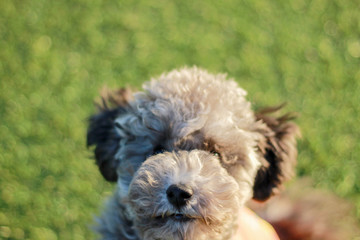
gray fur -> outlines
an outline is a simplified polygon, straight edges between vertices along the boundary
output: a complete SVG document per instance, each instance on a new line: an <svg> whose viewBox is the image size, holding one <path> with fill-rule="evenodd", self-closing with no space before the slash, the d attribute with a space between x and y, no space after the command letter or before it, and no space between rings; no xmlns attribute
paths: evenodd
<svg viewBox="0 0 360 240"><path fill-rule="evenodd" d="M293 124L287 122L288 118L268 118L267 113L255 115L249 102L245 100L246 92L232 80L227 80L225 74L214 75L195 67L175 70L150 81L144 85L144 91L136 93L130 99L127 91L117 91L119 101L112 101L116 105L112 108L100 108L100 112L91 118L88 133L88 145L96 145L96 158L101 171L105 178L111 181L116 177L117 188L113 196L109 201L103 214L98 220L98 231L103 239L230 239L236 228L237 217L235 213L251 198L264 200L271 196L291 174L296 161L295 136L298 128ZM181 209L175 209L166 198L166 189L173 184L185 184L191 187L194 193L188 203ZM179 212L192 220L180 221L168 216Z"/></svg>

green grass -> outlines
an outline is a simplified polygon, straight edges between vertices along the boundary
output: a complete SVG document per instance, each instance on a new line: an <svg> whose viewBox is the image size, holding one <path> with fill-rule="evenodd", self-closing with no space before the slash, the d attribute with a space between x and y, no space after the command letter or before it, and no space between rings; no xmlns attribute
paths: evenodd
<svg viewBox="0 0 360 240"><path fill-rule="evenodd" d="M91 153L85 148L86 119L94 110L92 103L103 84L110 87L127 86L140 87L141 83L162 72L186 65L198 65L212 72L226 72L248 90L250 99L256 103L256 107L288 101L287 110L299 112L300 116L297 122L302 130L303 138L299 143L300 147L298 175L311 177L317 187L328 189L356 205L356 215L360 220L360 166L359 162L360 116L360 6L357 0L318 0L268 1L264 0L186 1L108 1L92 0L34 1L2 0L0 4L0 209L0 239L90 239L95 237L88 228L102 201L112 190L112 186L103 180L90 157Z"/></svg>

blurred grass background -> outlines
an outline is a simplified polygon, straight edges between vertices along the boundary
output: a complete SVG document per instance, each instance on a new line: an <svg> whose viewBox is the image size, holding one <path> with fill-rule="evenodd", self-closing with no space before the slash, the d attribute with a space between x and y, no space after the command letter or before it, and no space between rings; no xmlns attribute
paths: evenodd
<svg viewBox="0 0 360 240"><path fill-rule="evenodd" d="M37 1L1 0L0 8L0 239L90 239L94 237L89 228L94 214L98 213L103 200L112 190L112 186L103 180L90 157L92 153L85 148L86 118L94 112L93 101L103 84L110 87L129 86L138 87L151 77L178 67L197 65L214 72L226 72L248 90L250 99L256 103L254 107L288 102L287 110L299 112L301 116L297 121L302 130L303 138L299 143L300 148L298 176L311 176L316 187L329 189L355 205L354 213L360 220L360 168L359 164L360 114L360 3L356 0L311 0L273 1L261 0L187 1L122 1L81 0Z"/></svg>

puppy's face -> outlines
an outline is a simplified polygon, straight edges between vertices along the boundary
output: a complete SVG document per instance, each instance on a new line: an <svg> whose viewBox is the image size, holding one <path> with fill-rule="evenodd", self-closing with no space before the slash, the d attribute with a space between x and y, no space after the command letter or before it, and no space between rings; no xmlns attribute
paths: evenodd
<svg viewBox="0 0 360 240"><path fill-rule="evenodd" d="M116 107L108 109L107 104L100 108L101 112L91 118L88 133L88 145L96 145L95 152L96 160L101 172L106 179L118 183L116 197L119 203L123 205L138 236L143 239L229 239L234 230L238 210L249 199L265 200L275 193L283 181L289 178L296 159L295 137L297 129L294 124L287 122L289 117L273 118L266 115L277 108L271 109L255 115L245 99L246 92L240 88L232 81L226 81L223 75L212 75L195 68L172 72L145 86L145 92L135 94L132 100L124 98L124 91L118 91L116 97L108 97L109 101L115 103Z"/></svg>
<svg viewBox="0 0 360 240"><path fill-rule="evenodd" d="M229 237L234 227L234 220L239 209L242 197L239 190L239 186L233 177L221 166L220 159L212 154L204 151L194 150L159 154L148 158L137 171L131 183L128 198L131 212L134 217L134 226L142 239L222 239L227 236Z"/></svg>

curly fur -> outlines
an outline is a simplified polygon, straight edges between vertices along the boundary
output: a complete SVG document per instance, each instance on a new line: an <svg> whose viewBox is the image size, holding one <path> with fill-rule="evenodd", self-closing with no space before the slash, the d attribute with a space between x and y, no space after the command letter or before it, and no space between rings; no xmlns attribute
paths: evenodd
<svg viewBox="0 0 360 240"><path fill-rule="evenodd" d="M281 184L291 176L296 160L295 137L297 133L296 125L288 122L289 117L276 118L267 116L271 111L266 111L256 114L252 111L250 103L245 99L246 93L235 81L226 79L226 75L221 74L214 75L195 67L175 70L145 84L144 91L132 95L126 90L120 90L106 99L114 105L109 108L105 99L99 113L91 117L88 132L88 145L95 145L95 158L102 174L109 181L117 182L117 188L104 213L98 220L98 231L104 239L229 239L236 228L236 212L250 199L265 200L278 191ZM190 200L180 209L174 207L167 199L166 190L172 184L183 184L192 189L193 194ZM171 217L178 213L186 217L187 221L180 221Z"/></svg>

